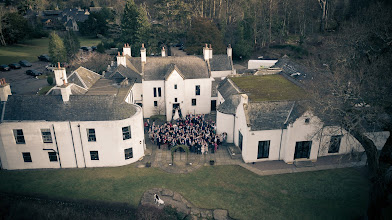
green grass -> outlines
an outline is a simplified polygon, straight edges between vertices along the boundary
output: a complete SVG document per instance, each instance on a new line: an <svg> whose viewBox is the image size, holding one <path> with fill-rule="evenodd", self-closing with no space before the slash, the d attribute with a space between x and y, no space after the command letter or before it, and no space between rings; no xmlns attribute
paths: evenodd
<svg viewBox="0 0 392 220"><path fill-rule="evenodd" d="M38 92L39 95L44 95L53 87L55 86L53 85L49 85L47 86L46 86L40 89Z"/></svg>
<svg viewBox="0 0 392 220"><path fill-rule="evenodd" d="M7 64L15 62L19 62L21 60L27 60L31 62L38 61L38 56L42 54L48 54L48 50L49 38L42 38L40 39L34 39L25 41L25 42L10 46L0 47L0 64ZM94 39L83 37L79 37L81 47L82 46L91 46L99 44L102 40L94 38Z"/></svg>
<svg viewBox="0 0 392 220"><path fill-rule="evenodd" d="M291 100L298 100L306 98L306 94L304 90L296 85L292 83L280 75L266 75L264 76L251 76L233 77L229 78L244 92L248 94L250 100L255 101L268 101Z"/></svg>
<svg viewBox="0 0 392 220"><path fill-rule="evenodd" d="M169 174L155 168L137 168L132 165L120 167L109 168L68 169L50 170L10 171L0 171L0 191L13 193L32 194L43 194L48 196L64 198L99 200L114 202L125 202L138 206L142 194L147 190L155 187L171 189L180 193L196 206L206 208L221 208L229 210L230 215L237 219L352 219L360 216L365 212L368 192L368 181L358 170L353 168L270 176L258 176L239 166L218 166L204 167L190 174Z"/></svg>

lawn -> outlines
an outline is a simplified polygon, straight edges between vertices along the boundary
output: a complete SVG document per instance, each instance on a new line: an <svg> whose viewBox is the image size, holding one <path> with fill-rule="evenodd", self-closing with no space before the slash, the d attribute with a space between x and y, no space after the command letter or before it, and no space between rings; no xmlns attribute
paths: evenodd
<svg viewBox="0 0 392 220"><path fill-rule="evenodd" d="M27 60L31 62L38 61L38 56L42 54L48 54L48 50L49 38L42 38L40 39L36 39L28 40L23 43L18 44L4 47L0 47L0 64L9 64L14 62L18 62L21 60ZM99 39L94 39L83 37L79 37L81 47L82 46L91 46L99 44L101 40Z"/></svg>
<svg viewBox="0 0 392 220"><path fill-rule="evenodd" d="M250 100L255 101L268 101L291 100L298 100L306 98L306 94L304 90L286 79L280 75L266 75L262 76L251 76L233 77L229 78L244 92L248 94Z"/></svg>
<svg viewBox="0 0 392 220"><path fill-rule="evenodd" d="M368 181L360 170L353 168L279 175L271 176L259 176L239 166L218 166L204 167L190 174L169 174L155 168L137 168L132 165L122 167L106 168L44 170L12 171L0 171L0 191L6 192L28 194L43 194L47 196L66 198L100 200L112 202L126 202L137 206L144 191L156 187L172 189L180 193L187 199L197 206L205 208L221 208L229 210L230 215L237 219L352 219L363 215L366 209L368 190Z"/></svg>

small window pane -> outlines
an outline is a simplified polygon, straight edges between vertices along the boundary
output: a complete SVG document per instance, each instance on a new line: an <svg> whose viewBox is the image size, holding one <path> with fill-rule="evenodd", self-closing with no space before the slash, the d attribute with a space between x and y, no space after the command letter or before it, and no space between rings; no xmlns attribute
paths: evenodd
<svg viewBox="0 0 392 220"><path fill-rule="evenodd" d="M57 162L58 161L57 157L57 153L55 152L48 152L49 160L52 162Z"/></svg>
<svg viewBox="0 0 392 220"><path fill-rule="evenodd" d="M31 157L30 152L24 152L22 153L24 161L25 162L32 162L32 161Z"/></svg>
<svg viewBox="0 0 392 220"><path fill-rule="evenodd" d="M192 106L196 106L196 99L192 99Z"/></svg>
<svg viewBox="0 0 392 220"><path fill-rule="evenodd" d="M200 85L196 85L195 90L196 95L200 95Z"/></svg>
<svg viewBox="0 0 392 220"><path fill-rule="evenodd" d="M337 153L339 152L342 136L340 135L336 136L332 136L330 140L330 144L329 148L328 153Z"/></svg>
<svg viewBox="0 0 392 220"><path fill-rule="evenodd" d="M258 148L258 152L257 159L266 158L270 157L269 156L270 141L259 141Z"/></svg>
<svg viewBox="0 0 392 220"><path fill-rule="evenodd" d="M91 142L95 142L96 140L95 129L87 129L88 141Z"/></svg>
<svg viewBox="0 0 392 220"><path fill-rule="evenodd" d="M177 89L177 84L175 84L174 87L174 89Z"/></svg>
<svg viewBox="0 0 392 220"><path fill-rule="evenodd" d="M155 87L154 86L153 91L154 97L157 97L157 91Z"/></svg>
<svg viewBox="0 0 392 220"><path fill-rule="evenodd" d="M98 151L90 151L91 160L99 160Z"/></svg>
<svg viewBox="0 0 392 220"><path fill-rule="evenodd" d="M161 97L161 87L158 87L158 97Z"/></svg>
<svg viewBox="0 0 392 220"><path fill-rule="evenodd" d="M41 129L42 139L43 139L43 143L53 143L50 129Z"/></svg>
<svg viewBox="0 0 392 220"><path fill-rule="evenodd" d="M25 141L23 131L22 129L14 129L13 131L16 143L17 144L25 144Z"/></svg>
<svg viewBox="0 0 392 220"><path fill-rule="evenodd" d="M131 130L130 126L126 126L128 127L123 127L122 130L123 136L123 140L130 139L131 137Z"/></svg>
<svg viewBox="0 0 392 220"><path fill-rule="evenodd" d="M124 152L125 156L125 160L132 158L133 158L133 149L131 148L127 148L129 149L125 149Z"/></svg>
<svg viewBox="0 0 392 220"><path fill-rule="evenodd" d="M175 97L174 102L177 102L179 100L176 98Z"/></svg>

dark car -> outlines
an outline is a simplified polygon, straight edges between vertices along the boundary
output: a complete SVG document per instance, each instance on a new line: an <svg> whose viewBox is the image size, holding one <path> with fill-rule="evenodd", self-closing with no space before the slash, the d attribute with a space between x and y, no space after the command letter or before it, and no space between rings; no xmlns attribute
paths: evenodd
<svg viewBox="0 0 392 220"><path fill-rule="evenodd" d="M97 46L93 46L91 47L92 51L96 51L97 50Z"/></svg>
<svg viewBox="0 0 392 220"><path fill-rule="evenodd" d="M9 71L10 69L11 68L7 65L0 65L0 70L3 71Z"/></svg>
<svg viewBox="0 0 392 220"><path fill-rule="evenodd" d="M28 70L27 69L26 74L34 76L37 76L42 75L42 72L40 72L36 70L32 69L33 70Z"/></svg>
<svg viewBox="0 0 392 220"><path fill-rule="evenodd" d="M38 59L41 61L50 62L50 57L48 55L44 54L39 56L38 55Z"/></svg>
<svg viewBox="0 0 392 220"><path fill-rule="evenodd" d="M21 67L21 65L17 63L13 63L9 64L9 67L13 69L20 69Z"/></svg>
<svg viewBox="0 0 392 220"><path fill-rule="evenodd" d="M87 52L92 50L91 49L90 47L82 46L81 48L82 50Z"/></svg>
<svg viewBox="0 0 392 220"><path fill-rule="evenodd" d="M20 62L19 60L19 64L23 67L30 67L33 65L31 63L25 60L21 60Z"/></svg>

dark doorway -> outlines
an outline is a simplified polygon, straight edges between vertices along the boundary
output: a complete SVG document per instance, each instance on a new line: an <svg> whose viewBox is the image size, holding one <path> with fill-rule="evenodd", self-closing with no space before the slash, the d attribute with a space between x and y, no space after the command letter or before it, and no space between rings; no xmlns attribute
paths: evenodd
<svg viewBox="0 0 392 220"><path fill-rule="evenodd" d="M311 141L303 141L301 142L296 142L295 152L294 157L294 159L307 158L308 160L310 156L310 152L312 143Z"/></svg>
<svg viewBox="0 0 392 220"><path fill-rule="evenodd" d="M239 132L239 147L241 150L242 151L243 137L240 131Z"/></svg>
<svg viewBox="0 0 392 220"><path fill-rule="evenodd" d="M180 106L180 104L178 103L173 103L173 109L179 108Z"/></svg>
<svg viewBox="0 0 392 220"><path fill-rule="evenodd" d="M211 100L211 111L216 111L216 100Z"/></svg>

